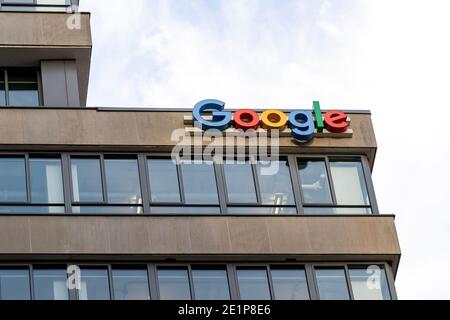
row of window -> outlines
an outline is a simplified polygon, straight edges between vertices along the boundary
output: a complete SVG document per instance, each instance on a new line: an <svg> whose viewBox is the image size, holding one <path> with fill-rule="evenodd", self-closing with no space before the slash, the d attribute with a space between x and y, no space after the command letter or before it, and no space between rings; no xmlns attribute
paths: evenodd
<svg viewBox="0 0 450 320"><path fill-rule="evenodd" d="M69 0L0 0L0 11L34 11L57 12L66 12L68 7L73 4L77 4L79 1Z"/></svg>
<svg viewBox="0 0 450 320"><path fill-rule="evenodd" d="M18 69L4 70L0 69L0 107L5 106L29 107L40 106L38 84L38 71L34 69L30 69L16 68Z"/></svg>
<svg viewBox="0 0 450 320"><path fill-rule="evenodd" d="M219 266L207 267L191 265L185 266L148 266L118 267L109 265L104 267L82 266L57 267L29 266L21 268L0 267L0 300L67 300L71 299L90 300L148 300L152 299L171 300L307 300L313 299L330 300L390 300L392 296L390 290L384 265L377 266L345 265L337 267L331 266L294 265L290 266L271 265L251 266Z"/></svg>
<svg viewBox="0 0 450 320"><path fill-rule="evenodd" d="M372 210L364 168L360 158L307 158L291 156L283 157L276 161L228 161L220 165L209 162L182 161L178 165L169 158L141 155L127 156L123 155L43 156L28 155L18 156L0 156L0 213L47 213L60 214L64 213L87 214L139 214L143 213L166 214L303 214L371 214Z"/></svg>

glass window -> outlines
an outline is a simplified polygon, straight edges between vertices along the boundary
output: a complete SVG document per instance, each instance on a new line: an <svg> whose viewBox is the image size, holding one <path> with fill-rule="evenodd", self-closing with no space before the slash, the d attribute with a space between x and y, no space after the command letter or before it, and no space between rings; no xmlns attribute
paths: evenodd
<svg viewBox="0 0 450 320"><path fill-rule="evenodd" d="M183 162L181 165L185 198L186 204L206 204L217 205L219 204L214 167L212 163L208 164L208 163Z"/></svg>
<svg viewBox="0 0 450 320"><path fill-rule="evenodd" d="M36 269L33 271L34 293L34 298L37 300L68 300L67 274L66 269Z"/></svg>
<svg viewBox="0 0 450 320"><path fill-rule="evenodd" d="M225 269L222 270L220 269L213 270L209 269L193 269L192 272L194 286L195 296L196 300L230 300L230 293L229 289L227 273Z"/></svg>
<svg viewBox="0 0 450 320"><path fill-rule="evenodd" d="M33 203L50 204L64 204L63 187L62 177L61 160L59 159L46 159L30 158L31 197Z"/></svg>
<svg viewBox="0 0 450 320"><path fill-rule="evenodd" d="M136 159L105 159L105 170L107 189L109 203L128 204L142 204L138 164Z"/></svg>
<svg viewBox="0 0 450 320"><path fill-rule="evenodd" d="M19 158L10 157L10 158L5 157L0 159L0 202L26 202L27 200L26 182L25 173L25 159L21 157Z"/></svg>
<svg viewBox="0 0 450 320"><path fill-rule="evenodd" d="M348 290L346 278L344 269L324 269L316 269L315 271L317 283L319 291L319 295L321 300L349 300L350 298Z"/></svg>
<svg viewBox="0 0 450 320"><path fill-rule="evenodd" d="M148 159L149 183L150 183L151 201L154 203L181 203L179 184L176 164L170 159Z"/></svg>
<svg viewBox="0 0 450 320"><path fill-rule="evenodd" d="M147 270L143 269L113 269L112 274L113 279L114 297L115 300L150 300L150 296Z"/></svg>
<svg viewBox="0 0 450 320"><path fill-rule="evenodd" d="M240 296L241 300L270 300L271 298L267 273L267 269L238 269L237 274Z"/></svg>
<svg viewBox="0 0 450 320"><path fill-rule="evenodd" d="M289 205L295 205L291 178L288 161L287 160L275 161L271 161L268 163L264 163L258 162L257 167L258 179L260 187L261 196L263 205L272 205L276 206Z"/></svg>
<svg viewBox="0 0 450 320"><path fill-rule="evenodd" d="M31 300L30 292L30 288L29 269L0 269L0 300L8 300L12 301L27 300Z"/></svg>
<svg viewBox="0 0 450 320"><path fill-rule="evenodd" d="M72 210L74 214L99 214L112 215L116 214L120 215L125 214L143 214L143 206L111 206L105 205L107 206L72 206Z"/></svg>
<svg viewBox="0 0 450 320"><path fill-rule="evenodd" d="M2 70L0 70L0 106L6 106L6 95L5 86L4 75L4 71Z"/></svg>
<svg viewBox="0 0 450 320"><path fill-rule="evenodd" d="M249 161L243 162L230 162L228 161L224 163L224 168L227 192L228 196L228 202L235 204L253 204L257 203L257 198L253 174L251 163Z"/></svg>
<svg viewBox="0 0 450 320"><path fill-rule="evenodd" d="M160 298L162 300L190 300L191 296L190 289L188 273L187 269L174 269L158 268L157 273L158 282Z"/></svg>
<svg viewBox="0 0 450 320"><path fill-rule="evenodd" d="M384 268L377 266L372 266L370 267L350 267L349 272L350 278L353 294L355 300L390 300L391 298L385 271Z"/></svg>
<svg viewBox="0 0 450 320"><path fill-rule="evenodd" d="M298 163L300 179L304 204L332 204L332 199L325 161L321 160L316 160L298 159Z"/></svg>
<svg viewBox="0 0 450 320"><path fill-rule="evenodd" d="M73 194L74 202L103 202L103 190L102 185L100 159L90 158L72 158L71 163Z"/></svg>
<svg viewBox="0 0 450 320"><path fill-rule="evenodd" d="M9 105L14 106L24 107L31 106L39 106L39 99L37 77L37 70L21 69L16 70L8 70L8 79L9 101Z"/></svg>
<svg viewBox="0 0 450 320"><path fill-rule="evenodd" d="M370 205L366 183L364 176L362 165L360 162L352 161L332 161L330 165L332 177L338 205Z"/></svg>
<svg viewBox="0 0 450 320"><path fill-rule="evenodd" d="M108 269L93 269L81 268L80 275L81 284L79 292L79 300L110 300L110 296L108 274Z"/></svg>
<svg viewBox="0 0 450 320"><path fill-rule="evenodd" d="M272 268L271 273L274 291L275 299L280 300L309 300L310 298L306 276L305 269L280 269Z"/></svg>

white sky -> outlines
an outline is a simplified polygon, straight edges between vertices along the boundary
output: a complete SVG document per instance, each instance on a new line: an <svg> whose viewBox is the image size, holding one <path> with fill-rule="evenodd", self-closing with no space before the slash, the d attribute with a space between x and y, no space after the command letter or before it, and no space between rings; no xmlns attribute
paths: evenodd
<svg viewBox="0 0 450 320"><path fill-rule="evenodd" d="M89 98L90 106L128 106L191 107L200 100L214 98L227 102L228 107L247 107L312 108L312 100L320 100L323 108L368 109L372 111L379 148L373 177L381 212L397 215L397 226L403 253L397 283L400 299L450 299L450 195L449 182L450 132L446 123L450 117L449 101L450 83L450 1L378 0L291 0L192 0L188 1L174 0L161 1L151 0L81 0L81 11L91 11L94 47Z"/></svg>

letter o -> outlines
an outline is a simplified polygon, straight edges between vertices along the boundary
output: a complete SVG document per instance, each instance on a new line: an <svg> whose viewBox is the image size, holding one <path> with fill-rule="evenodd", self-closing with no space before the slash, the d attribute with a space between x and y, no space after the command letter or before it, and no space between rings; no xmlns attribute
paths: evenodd
<svg viewBox="0 0 450 320"><path fill-rule="evenodd" d="M261 117L262 127L267 130L278 130L282 131L286 129L287 125L288 119L287 115L285 113L278 110L268 110L263 113Z"/></svg>
<svg viewBox="0 0 450 320"><path fill-rule="evenodd" d="M241 129L245 131L251 129L257 130L258 126L259 126L260 120L259 116L255 111L246 109L247 110L241 110L237 111L234 115L234 125L236 129Z"/></svg>

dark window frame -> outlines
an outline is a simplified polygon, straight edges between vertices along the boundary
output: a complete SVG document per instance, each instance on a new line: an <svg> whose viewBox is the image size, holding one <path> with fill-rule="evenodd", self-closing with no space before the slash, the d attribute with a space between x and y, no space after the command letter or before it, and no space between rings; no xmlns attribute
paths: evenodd
<svg viewBox="0 0 450 320"><path fill-rule="evenodd" d="M36 107L43 106L43 95L42 84L41 73L40 68L36 67L20 67L4 68L0 67L0 73L3 73L4 77L5 95L5 106L0 106L4 108L13 107L21 107L25 108L30 107ZM8 73L15 70L25 70L34 71L36 74L36 82L29 82L32 83L36 83L37 87L38 105L36 106L11 106L10 102L9 85L10 82ZM0 10L1 12L1 5Z"/></svg>

